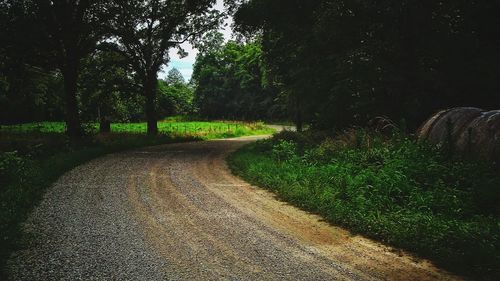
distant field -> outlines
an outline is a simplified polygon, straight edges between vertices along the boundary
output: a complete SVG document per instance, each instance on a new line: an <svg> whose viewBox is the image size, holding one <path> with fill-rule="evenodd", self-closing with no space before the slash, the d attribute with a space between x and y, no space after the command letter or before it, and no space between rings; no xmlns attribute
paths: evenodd
<svg viewBox="0 0 500 281"><path fill-rule="evenodd" d="M235 137L249 135L269 134L275 131L260 123L226 122L158 122L158 128L160 133L166 134L194 136L205 139L209 139L221 137ZM16 125L1 126L0 132L21 133L65 133L65 122L38 122L36 123L28 123ZM110 130L114 133L126 133L137 134L146 133L147 129L146 123L113 123ZM99 125L96 123L85 124L86 130L92 133L97 133Z"/></svg>

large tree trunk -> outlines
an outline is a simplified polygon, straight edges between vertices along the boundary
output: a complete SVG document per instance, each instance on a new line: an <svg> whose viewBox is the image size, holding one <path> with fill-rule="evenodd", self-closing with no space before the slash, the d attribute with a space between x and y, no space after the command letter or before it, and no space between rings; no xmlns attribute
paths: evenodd
<svg viewBox="0 0 500 281"><path fill-rule="evenodd" d="M146 100L145 106L145 110L147 121L147 134L151 136L155 136L158 132L157 121L156 107L157 85L157 72L151 73L145 78L144 85L144 93Z"/></svg>
<svg viewBox="0 0 500 281"><path fill-rule="evenodd" d="M64 80L66 108L66 118L67 134L71 139L75 139L81 137L83 133L81 123L79 117L77 99L77 85L79 70L79 63L77 59L68 59L62 71L63 76Z"/></svg>
<svg viewBox="0 0 500 281"><path fill-rule="evenodd" d="M99 128L99 132L102 133L110 133L111 131L111 126L110 121L106 118L101 118L100 121Z"/></svg>

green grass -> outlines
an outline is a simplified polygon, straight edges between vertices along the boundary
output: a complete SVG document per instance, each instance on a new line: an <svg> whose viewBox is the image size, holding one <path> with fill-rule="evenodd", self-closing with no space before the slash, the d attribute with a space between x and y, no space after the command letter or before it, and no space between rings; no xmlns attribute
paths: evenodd
<svg viewBox="0 0 500 281"><path fill-rule="evenodd" d="M233 171L247 180L277 193L281 198L307 210L318 213L332 223L344 226L351 230L430 259L453 272L486 280L500 280L500 216L499 197L500 177L489 165L452 158L431 147L404 138L386 139L379 137L372 137L362 132L316 142L307 136L290 133L283 133L273 139L249 145L238 151L228 159Z"/></svg>
<svg viewBox="0 0 500 281"><path fill-rule="evenodd" d="M275 132L260 123L190 122L159 122L160 134L156 137L145 137L146 126L144 123L130 124L112 124L113 133L101 135L91 134L77 143L70 143L63 133L65 129L64 122L43 122L9 126L1 126L0 132L0 279L5 276L5 264L11 252L22 247L22 232L20 226L34 206L40 199L44 192L60 175L85 162L105 154L139 147L178 142L250 135L269 134ZM97 131L97 124L87 125L93 132Z"/></svg>
<svg viewBox="0 0 500 281"><path fill-rule="evenodd" d="M236 137L248 135L270 134L275 131L267 127L261 123L223 122L189 121L168 121L158 122L158 128L160 133L164 133L202 138L207 139L231 137ZM5 126L1 126L0 133L65 133L65 124L62 122L38 122L36 123L29 123L17 125ZM115 133L146 133L147 128L146 123L113 123L110 130ZM86 130L93 134L98 132L98 124L94 123L85 124Z"/></svg>

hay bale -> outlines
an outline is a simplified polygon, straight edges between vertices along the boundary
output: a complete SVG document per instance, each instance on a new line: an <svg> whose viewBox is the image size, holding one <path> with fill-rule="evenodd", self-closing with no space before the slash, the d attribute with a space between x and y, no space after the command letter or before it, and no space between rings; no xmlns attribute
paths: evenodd
<svg viewBox="0 0 500 281"><path fill-rule="evenodd" d="M418 136L420 140L424 140L436 145L449 145L454 151L463 155L494 161L500 161L500 110L490 111L485 111L477 108L467 107L460 107L441 111L435 114L422 125L418 131Z"/></svg>

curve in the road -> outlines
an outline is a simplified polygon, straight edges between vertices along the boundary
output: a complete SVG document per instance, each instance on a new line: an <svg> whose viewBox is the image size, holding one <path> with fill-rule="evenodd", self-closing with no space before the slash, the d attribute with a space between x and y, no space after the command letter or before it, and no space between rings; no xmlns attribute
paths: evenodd
<svg viewBox="0 0 500 281"><path fill-rule="evenodd" d="M10 277L14 280L328 280L448 280L457 278L436 268L426 261L418 261L407 255L325 223L320 218L277 200L273 194L248 184L230 173L224 160L228 153L259 137L249 137L236 139L165 145L105 156L78 167L60 178L48 192L25 225L25 229L31 236L29 247L14 254L10 260Z"/></svg>

